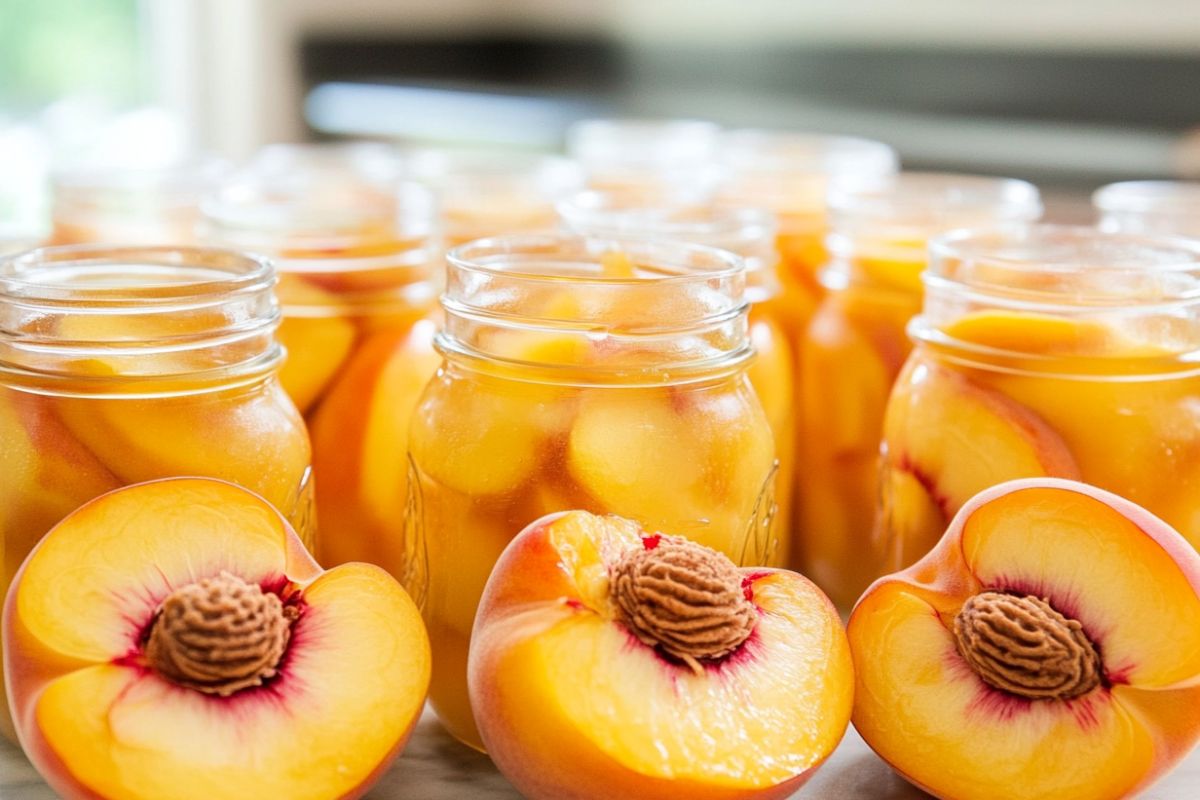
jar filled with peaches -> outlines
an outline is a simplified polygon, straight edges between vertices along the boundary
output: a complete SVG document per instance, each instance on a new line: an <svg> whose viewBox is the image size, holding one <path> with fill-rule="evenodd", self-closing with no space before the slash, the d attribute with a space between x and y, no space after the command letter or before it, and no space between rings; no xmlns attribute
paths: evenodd
<svg viewBox="0 0 1200 800"><path fill-rule="evenodd" d="M1109 232L1176 235L1200 238L1200 182L1147 180L1120 182L1101 187L1093 195L1093 205L1100 215L1099 228Z"/></svg>
<svg viewBox="0 0 1200 800"><path fill-rule="evenodd" d="M493 564L512 537L528 523L549 512L576 508L634 518L646 529L683 534L725 553L739 563L761 563L777 545L773 526L775 451L769 423L745 373L751 356L743 260L735 254L696 245L583 239L567 236L519 236L477 241L449 253L444 330L435 341L445 360L418 403L410 435L411 478L408 523L409 591L421 601L433 648L432 705L449 732L470 745L481 747L468 701L466 675L468 644L478 601Z"/></svg>
<svg viewBox="0 0 1200 800"><path fill-rule="evenodd" d="M51 178L51 244L114 243L124 245L193 245L201 200L228 173L229 165L216 157L197 157L161 165L126 165L92 164L60 168Z"/></svg>
<svg viewBox="0 0 1200 800"><path fill-rule="evenodd" d="M409 154L405 160L406 174L432 189L436 195L444 240L447 247L453 247L476 239L512 233L547 232L556 225L555 203L560 199L582 188L583 176L578 165L563 157L526 152L421 150Z"/></svg>
<svg viewBox="0 0 1200 800"><path fill-rule="evenodd" d="M976 492L1012 478L1051 476L1079 479L1121 495L1151 510L1200 547L1200 366L1200 243L1185 239L1099 232L1093 229L1050 225L953 232L931 242L923 311L909 327L916 346L896 384L886 412L877 549L889 570L910 564L931 548L962 504Z"/></svg>
<svg viewBox="0 0 1200 800"><path fill-rule="evenodd" d="M827 241L830 259L821 275L826 291L802 337L799 349L798 462L796 492L799 521L795 546L797 568L817 582L840 606L849 607L877 575L878 563L868 559L878 490L879 449L888 394L911 347L905 332L908 321L920 311L922 299L921 273L926 268L928 239L941 232L962 226L1036 220L1043 211L1037 189L1024 181L954 174L901 173L872 184L834 190L829 203L832 229Z"/></svg>
<svg viewBox="0 0 1200 800"><path fill-rule="evenodd" d="M566 132L566 149L568 156L580 165L588 188L637 202L690 199L710 193L718 175L717 164L722 132L719 125L705 120L638 118L587 118L572 124Z"/></svg>
<svg viewBox="0 0 1200 800"><path fill-rule="evenodd" d="M776 242L781 262L780 272L784 289L780 306L788 311L783 320L794 344L797 340L825 290L818 276L827 259L824 240L829 228L825 201L833 188L871 184L896 171L898 162L895 152L883 143L859 138L756 129L744 129L725 132L719 146L720 181L715 193L720 202L738 206L770 209L778 221Z"/></svg>
<svg viewBox="0 0 1200 800"><path fill-rule="evenodd" d="M319 540L317 558L327 567L348 561L369 561L402 575L408 418L419 394L440 363L432 342L436 329L441 251L433 199L427 188L397 181L394 165L371 147L275 147L205 201L202 235L211 242L268 255L277 264L283 317L278 336L288 355L281 373L281 383L306 419L312 439Z"/></svg>
<svg viewBox="0 0 1200 800"><path fill-rule="evenodd" d="M771 213L757 209L727 207L709 202L644 205L627 196L588 190L561 201L557 206L564 225L573 233L599 239L662 241L702 244L742 255L746 265L746 298L749 303L750 338L756 353L746 372L762 404L775 437L778 465L776 493L778 545L763 563L786 567L789 556L795 440L795 365L793 351L780 321L783 311L774 240L776 225Z"/></svg>
<svg viewBox="0 0 1200 800"><path fill-rule="evenodd" d="M0 554L0 594L6 591L26 555L50 528L82 504L127 484L175 476L207 476L226 480L256 491L286 515L309 546L313 543L309 442L302 419L277 380L283 352L274 336L280 314L272 294L275 278L270 264L263 259L212 249L75 246L33 250L0 260L0 474ZM11 732L7 711L0 706L0 726Z"/></svg>

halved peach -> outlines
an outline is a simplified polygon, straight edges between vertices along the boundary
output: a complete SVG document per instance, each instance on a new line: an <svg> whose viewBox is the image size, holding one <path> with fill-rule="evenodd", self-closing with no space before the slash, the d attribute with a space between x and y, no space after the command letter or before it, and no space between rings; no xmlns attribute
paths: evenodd
<svg viewBox="0 0 1200 800"><path fill-rule="evenodd" d="M1013 478L1051 476L1076 479L1081 474L1071 451L1055 430L1030 409L929 358L914 355L902 371L888 405L884 426L883 527L898 565L909 565L935 545L944 527L963 504L979 491ZM936 519L924 511L931 504L942 511L937 524L915 529L909 523ZM896 480L889 473L907 473L912 480Z"/></svg>
<svg viewBox="0 0 1200 800"><path fill-rule="evenodd" d="M32 762L57 792L71 800L216 800L220 798L281 797L317 800L360 797L402 748L422 708L430 673L429 645L414 603L383 569L359 563L321 571L280 514L256 495L218 480L179 478L138 485L109 493L81 507L53 529L31 554L15 580L4 610L5 669L20 740Z"/></svg>
<svg viewBox="0 0 1200 800"><path fill-rule="evenodd" d="M983 492L964 505L935 549L907 570L878 580L858 602L848 626L857 672L854 724L869 745L907 779L938 797L1019 800L1053 798L1099 800L1132 796L1164 773L1200 739L1200 556L1170 527L1140 507L1100 489L1068 480L1041 478L1008 482Z"/></svg>
<svg viewBox="0 0 1200 800"><path fill-rule="evenodd" d="M353 560L370 561L400 576L405 559L402 530L407 499L409 422L421 393L442 360L432 346L435 324L427 319L411 327L376 332L363 340L310 420L320 542L319 561L327 566Z"/></svg>
<svg viewBox="0 0 1200 800"><path fill-rule="evenodd" d="M851 704L852 668L840 620L826 596L799 574L765 568L738 569L723 555L679 537L646 534L632 521L575 511L541 518L515 537L493 570L476 617L469 659L470 696L475 717L491 758L521 793L532 800L638 797L642 800L784 798L795 792L834 749L844 733Z"/></svg>

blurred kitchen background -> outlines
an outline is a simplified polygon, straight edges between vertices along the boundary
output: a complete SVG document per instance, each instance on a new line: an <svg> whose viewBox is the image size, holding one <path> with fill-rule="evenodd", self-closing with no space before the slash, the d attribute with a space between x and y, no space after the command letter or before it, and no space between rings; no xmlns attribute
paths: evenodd
<svg viewBox="0 0 1200 800"><path fill-rule="evenodd" d="M1058 218L1088 219L1086 193L1103 182L1134 177L1200 177L1200 9L1195 0L1010 0L1006 3L858 0L117 0L0 0L0 225L34 225L45 210L45 176L52 165L84 157L133 162L169 158L194 148L242 158L267 142L362 136L416 143L559 151L565 127L576 118L601 115L703 118L730 125L856 134L892 144L906 167L1001 174L1032 179L1043 187Z"/></svg>

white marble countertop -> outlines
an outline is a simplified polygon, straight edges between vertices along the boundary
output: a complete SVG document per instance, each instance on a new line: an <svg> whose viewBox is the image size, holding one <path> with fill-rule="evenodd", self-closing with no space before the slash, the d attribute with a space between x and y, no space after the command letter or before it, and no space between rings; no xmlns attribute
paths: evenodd
<svg viewBox="0 0 1200 800"><path fill-rule="evenodd" d="M402 757L367 796L371 800L519 800L520 796L495 769L487 758L459 744L441 730L431 713L427 710ZM895 775L866 746L851 727L836 752L797 795L808 800L915 800L928 797ZM0 738L0 800L55 800L55 796L15 747ZM1200 752L1199 748L1172 773L1142 795L1142 800L1197 800L1200 796Z"/></svg>

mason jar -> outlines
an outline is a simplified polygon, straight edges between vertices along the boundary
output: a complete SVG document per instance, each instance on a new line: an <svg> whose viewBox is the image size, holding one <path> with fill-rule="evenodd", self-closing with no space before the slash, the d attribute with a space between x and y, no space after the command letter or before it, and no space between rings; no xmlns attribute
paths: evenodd
<svg viewBox="0 0 1200 800"><path fill-rule="evenodd" d="M939 233L958 227L1036 221L1043 211L1037 188L1023 181L967 175L913 172L885 178L874 184L842 187L831 193L829 204L831 232L826 243L831 257L820 275L826 291L801 339L799 354L798 454L796 567L823 588L839 606L849 609L875 576L875 565L862 555L870 546L878 487L879 449L888 394L911 347L905 332L908 321L920 311L922 299L921 273L926 268L928 239Z"/></svg>
<svg viewBox="0 0 1200 800"><path fill-rule="evenodd" d="M201 232L206 241L268 255L277 265L283 318L278 335L287 352L280 381L306 419L312 439L317 518L321 534L317 557L326 567L350 561L370 561L400 576L403 568L403 522L406 493L408 420L420 392L441 362L432 345L439 318L437 306L442 251L433 196L424 186L398 181L394 162L375 146L273 146L204 202Z"/></svg>
<svg viewBox="0 0 1200 800"><path fill-rule="evenodd" d="M583 186L583 176L578 164L562 157L532 153L493 151L420 150L410 154L406 160L407 174L433 189L437 198L442 231L447 247L453 247L476 239L505 234L550 231L556 223L555 203Z"/></svg>
<svg viewBox="0 0 1200 800"><path fill-rule="evenodd" d="M278 373L283 353L274 335L280 316L272 292L275 274L266 260L216 249L72 246L44 248L0 259L0 473L0 534L3 557L0 592L6 591L26 555L52 526L85 502L124 485L172 476L206 476L227 480L257 492L290 519L307 546L314 546L309 442L302 419L279 384ZM10 725L6 709L0 719Z"/></svg>
<svg viewBox="0 0 1200 800"><path fill-rule="evenodd" d="M792 486L795 458L795 357L780 320L783 314L774 242L776 225L773 216L764 210L723 206L711 203L642 205L620 196L594 190L581 192L558 203L558 211L565 227L573 233L597 239L678 242L700 244L740 254L746 263L746 298L750 305L749 315L750 337L756 354L746 371L773 430L778 464L776 491L778 546L763 563L782 567L788 564L792 527Z"/></svg>
<svg viewBox="0 0 1200 800"><path fill-rule="evenodd" d="M1130 181L1110 184L1100 188L1093 195L1093 205L1100 215L1099 228L1109 232L1179 235L1200 238L1200 182L1164 181Z"/></svg>
<svg viewBox="0 0 1200 800"><path fill-rule="evenodd" d="M825 290L818 276L827 259L824 243L828 230L826 200L831 188L874 183L897 170L897 155L888 145L860 138L756 129L738 129L723 134L718 155L722 175L715 194L719 201L737 206L767 208L778 220L777 242L784 288L782 305L788 312L785 322L793 343L798 343L801 333Z"/></svg>
<svg viewBox="0 0 1200 800"><path fill-rule="evenodd" d="M721 138L721 127L713 122L693 119L597 118L578 121L569 127L566 134L566 153L583 168L588 187L642 202L698 198L710 192L717 176L716 166Z"/></svg>
<svg viewBox="0 0 1200 800"><path fill-rule="evenodd" d="M684 535L724 552L740 564L761 564L777 545L772 520L775 453L770 426L745 372L751 356L743 260L735 254L695 245L626 241L614 242L564 236L518 236L479 241L450 251L444 298L445 327L435 341L444 361L418 403L410 433L409 568L406 585L422 606L436 661L430 699L447 730L466 743L481 747L469 705L466 678L468 644L478 600L495 561L512 537L530 522L554 510L583 509L633 518L648 530Z"/></svg>
<svg viewBox="0 0 1200 800"><path fill-rule="evenodd" d="M97 165L65 167L56 171L51 177L51 204L52 226L50 243L56 245L99 243L126 245L189 245L195 243L195 230L201 198L216 185L229 170L228 163L215 157L199 157L161 166Z"/></svg>
<svg viewBox="0 0 1200 800"><path fill-rule="evenodd" d="M879 527L873 549L884 572L910 564L930 549L962 504L979 491L1008 479L1042 476L1073 478L1107 489L1149 509L1200 547L1200 327L1200 243L1168 237L1105 233L1083 227L1022 226L954 232L931 241L923 310L909 327L916 348L904 367L888 405L884 431Z"/></svg>

